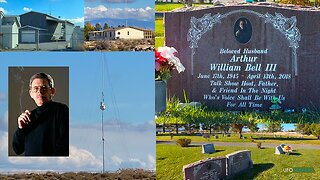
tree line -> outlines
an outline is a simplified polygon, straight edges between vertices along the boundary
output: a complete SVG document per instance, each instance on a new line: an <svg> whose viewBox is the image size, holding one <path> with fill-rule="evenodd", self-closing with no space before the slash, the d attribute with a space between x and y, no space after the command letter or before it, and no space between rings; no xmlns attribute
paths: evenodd
<svg viewBox="0 0 320 180"><path fill-rule="evenodd" d="M320 113L312 111L304 112L287 113L280 110L270 111L254 111L250 112L244 111L222 111L210 109L203 105L197 107L195 106L191 106L187 99L184 99L186 103L182 105L178 98L173 97L168 100L167 107L165 111L157 114L156 121L157 127L162 127L162 131L165 132L166 127L174 127L176 135L179 133L179 128L184 127L188 131L199 131L200 127L204 130L208 130L210 134L215 128L224 129L232 128L241 135L243 128L245 127L249 128L252 133L258 131L257 124L265 124L266 128L271 132L277 132L283 129L281 125L287 123L303 124L319 123L320 121ZM318 132L314 128L312 132ZM318 126L318 124L312 126Z"/></svg>

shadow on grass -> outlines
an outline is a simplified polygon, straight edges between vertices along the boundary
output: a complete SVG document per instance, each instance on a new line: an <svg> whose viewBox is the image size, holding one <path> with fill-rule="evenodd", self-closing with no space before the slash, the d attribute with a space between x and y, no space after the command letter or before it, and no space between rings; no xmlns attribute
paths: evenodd
<svg viewBox="0 0 320 180"><path fill-rule="evenodd" d="M266 149L266 147L260 147L262 148L258 148L261 149Z"/></svg>
<svg viewBox="0 0 320 180"><path fill-rule="evenodd" d="M251 169L241 175L240 175L233 179L239 180L246 179L255 179L258 175L259 177L259 174L272 168L275 165L272 163L264 163L260 164L255 164L253 165L253 169Z"/></svg>
<svg viewBox="0 0 320 180"><path fill-rule="evenodd" d="M165 157L161 157L157 158L157 160L165 160L167 158Z"/></svg>
<svg viewBox="0 0 320 180"><path fill-rule="evenodd" d="M303 154L299 153L294 152L290 153L290 157L292 155L297 156L301 156Z"/></svg>
<svg viewBox="0 0 320 180"><path fill-rule="evenodd" d="M311 138L307 138L291 137L255 137L252 139L257 140L287 140L291 141L300 140L318 140L316 139Z"/></svg>
<svg viewBox="0 0 320 180"><path fill-rule="evenodd" d="M215 153L221 152L226 150L215 150Z"/></svg>
<svg viewBox="0 0 320 180"><path fill-rule="evenodd" d="M203 145L191 144L193 145L189 145L186 147L201 147Z"/></svg>

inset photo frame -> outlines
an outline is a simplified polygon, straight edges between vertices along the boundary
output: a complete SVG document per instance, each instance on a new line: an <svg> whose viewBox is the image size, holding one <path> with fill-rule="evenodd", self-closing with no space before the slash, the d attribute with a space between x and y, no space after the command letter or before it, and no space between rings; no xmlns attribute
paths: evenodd
<svg viewBox="0 0 320 180"><path fill-rule="evenodd" d="M8 152L9 156L17 156L21 155L28 156L69 156L69 67L8 67L8 97L8 126L9 137L8 144Z"/></svg>

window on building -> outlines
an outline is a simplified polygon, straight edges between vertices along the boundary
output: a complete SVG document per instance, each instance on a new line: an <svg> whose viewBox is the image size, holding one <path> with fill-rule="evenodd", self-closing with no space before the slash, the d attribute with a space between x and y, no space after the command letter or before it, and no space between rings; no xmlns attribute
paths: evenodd
<svg viewBox="0 0 320 180"><path fill-rule="evenodd" d="M129 31L127 31L127 35L129 35Z"/></svg>
<svg viewBox="0 0 320 180"><path fill-rule="evenodd" d="M120 35L120 32L118 32L118 35Z"/></svg>

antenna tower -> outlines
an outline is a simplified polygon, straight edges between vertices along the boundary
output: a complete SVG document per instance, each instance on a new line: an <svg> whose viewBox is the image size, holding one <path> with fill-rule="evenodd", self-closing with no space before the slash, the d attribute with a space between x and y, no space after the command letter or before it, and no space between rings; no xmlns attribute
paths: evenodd
<svg viewBox="0 0 320 180"><path fill-rule="evenodd" d="M102 101L100 102L101 118L101 128L102 132L101 136L102 134L101 140L102 138L102 149L103 161L102 159L103 163L103 168L102 173L104 173L105 169L105 163L104 150L105 146L104 141L105 141L104 136L104 111L106 108L106 106L104 100L104 91L103 93L104 89L104 58L102 61Z"/></svg>

